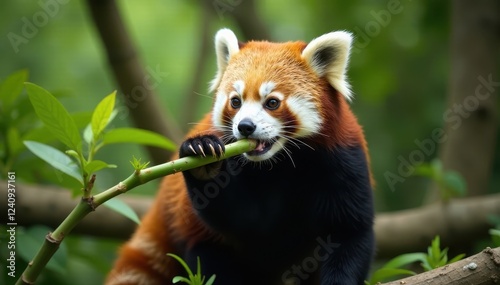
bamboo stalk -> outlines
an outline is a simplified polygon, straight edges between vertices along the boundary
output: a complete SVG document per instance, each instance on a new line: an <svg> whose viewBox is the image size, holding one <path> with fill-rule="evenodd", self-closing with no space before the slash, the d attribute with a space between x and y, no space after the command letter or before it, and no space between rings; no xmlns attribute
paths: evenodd
<svg viewBox="0 0 500 285"><path fill-rule="evenodd" d="M241 140L225 146L225 153L221 158L213 157L186 157L151 167L136 171L123 181L101 193L87 199L83 197L72 211L56 229L53 233L48 233L43 244L33 259L28 265L19 279L17 280L16 285L27 284L34 284L36 280L47 264L59 247L59 245L78 223L87 215L105 202L138 186L158 178L179 172L199 167L219 160L224 159L247 152L254 149L256 145L255 141L245 140Z"/></svg>

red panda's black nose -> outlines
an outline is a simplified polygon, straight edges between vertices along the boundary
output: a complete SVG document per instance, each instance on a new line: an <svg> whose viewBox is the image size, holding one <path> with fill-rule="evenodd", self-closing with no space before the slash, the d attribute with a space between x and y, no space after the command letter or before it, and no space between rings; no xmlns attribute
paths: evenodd
<svg viewBox="0 0 500 285"><path fill-rule="evenodd" d="M246 119L241 120L239 124L238 125L238 129L241 135L245 136L246 137L250 136L255 130L256 129L256 125L248 118L244 118Z"/></svg>

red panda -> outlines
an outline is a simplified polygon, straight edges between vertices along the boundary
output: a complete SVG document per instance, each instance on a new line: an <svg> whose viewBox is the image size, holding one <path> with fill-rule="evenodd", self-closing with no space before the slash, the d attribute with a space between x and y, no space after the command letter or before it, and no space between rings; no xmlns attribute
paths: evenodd
<svg viewBox="0 0 500 285"><path fill-rule="evenodd" d="M216 274L215 285L258 284L362 284L367 277L374 249L372 184L367 145L362 130L348 104L352 96L345 77L352 37L350 33L341 31L325 34L308 43L300 42L273 43L262 41L239 42L232 31L223 28L216 34L215 41L218 71L211 85L215 98L212 110L189 132L176 157L207 155L223 156L225 143L245 138L257 141L256 149L242 155L166 177L163 181L153 205L130 240L123 246L116 262L106 281L106 285L145 284L170 284L175 275L185 275L175 260L165 255L170 252L182 256L194 270L199 256L203 275Z"/></svg>

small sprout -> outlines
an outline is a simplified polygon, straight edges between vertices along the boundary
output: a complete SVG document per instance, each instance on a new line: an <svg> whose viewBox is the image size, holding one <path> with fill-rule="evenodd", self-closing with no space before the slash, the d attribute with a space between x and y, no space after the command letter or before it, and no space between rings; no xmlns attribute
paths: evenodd
<svg viewBox="0 0 500 285"><path fill-rule="evenodd" d="M149 165L150 161L142 163L141 160L141 158L137 159L134 155L133 157L133 160L131 161L130 162L134 168L136 172L137 172L145 168Z"/></svg>
<svg viewBox="0 0 500 285"><path fill-rule="evenodd" d="M428 252L425 259L422 263L422 267L427 271L443 266L447 265L460 260L466 255L464 254L460 254L456 256L450 260L448 257L448 248L441 249L440 244L440 239L437 235L433 240L431 244L428 248Z"/></svg>
<svg viewBox="0 0 500 285"><path fill-rule="evenodd" d="M76 161L80 161L80 157L78 153L74 150L68 150L64 152L66 153L66 154L78 160Z"/></svg>
<svg viewBox="0 0 500 285"><path fill-rule="evenodd" d="M183 276L175 276L172 281L172 283L184 282L185 283L192 285L212 285L215 280L216 276L215 274L213 275L205 282L205 276L201 276L201 271L200 260L198 256L197 259L197 270L196 274L194 274L184 260L180 257L174 254L168 253L167 255L177 260L183 267L188 275L188 277L187 278Z"/></svg>

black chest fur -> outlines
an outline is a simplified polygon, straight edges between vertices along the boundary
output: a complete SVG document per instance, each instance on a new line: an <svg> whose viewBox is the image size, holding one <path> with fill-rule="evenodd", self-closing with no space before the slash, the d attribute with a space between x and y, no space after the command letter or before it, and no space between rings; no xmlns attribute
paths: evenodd
<svg viewBox="0 0 500 285"><path fill-rule="evenodd" d="M300 253L314 247L317 237L332 234L336 236L347 235L357 230L371 227L373 219L372 194L365 155L360 147L337 148L333 151L322 149L294 149L290 157L285 155L281 156L281 161L265 164L243 163L241 156L224 161L218 176L209 181L199 181L187 173L185 175L190 197L201 218L212 228L223 235L236 247L249 253L275 255L285 259L292 258L292 252Z"/></svg>

